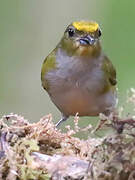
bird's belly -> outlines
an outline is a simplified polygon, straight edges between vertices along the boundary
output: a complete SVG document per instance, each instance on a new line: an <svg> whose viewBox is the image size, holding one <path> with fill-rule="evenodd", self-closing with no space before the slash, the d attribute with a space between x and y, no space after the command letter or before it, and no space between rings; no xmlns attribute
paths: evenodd
<svg viewBox="0 0 135 180"><path fill-rule="evenodd" d="M81 64L80 66L81 61L74 60L72 63L67 63L66 68L65 66L57 69L56 71L49 72L46 76L47 80L49 84L49 88L48 92L51 98L54 103L64 115L74 115L78 112L80 117L81 116L96 116L100 113L106 111L109 107L109 109L115 105L115 98L116 100L114 93L111 89L106 80L106 77L99 64L98 66L88 64L88 67ZM73 63L75 62L76 64Z"/></svg>
<svg viewBox="0 0 135 180"><path fill-rule="evenodd" d="M105 94L98 96L97 96L94 92L90 94L78 88L76 88L62 93L58 93L51 97L52 100L60 110L62 112L66 115L74 115L79 112L79 116L97 116L98 114L107 110L107 108L113 107L115 104L115 96L112 91Z"/></svg>

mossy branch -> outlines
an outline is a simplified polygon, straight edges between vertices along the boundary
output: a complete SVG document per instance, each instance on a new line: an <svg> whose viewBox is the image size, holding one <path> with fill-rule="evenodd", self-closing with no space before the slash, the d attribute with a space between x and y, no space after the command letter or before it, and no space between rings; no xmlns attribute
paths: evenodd
<svg viewBox="0 0 135 180"><path fill-rule="evenodd" d="M119 113L112 113L108 118L103 115L100 116L101 120L98 126L95 130L99 129L105 126L114 130L113 133L101 138L93 138L89 137L86 141L73 136L77 132L90 130L92 134L93 129L91 125L82 129L78 125L79 117L76 115L74 119L74 130L67 126L67 132L63 134L60 130L56 129L52 121L52 116L48 115L40 119L40 121L36 123L30 123L22 117L14 114L3 116L0 122L0 180L48 180L46 179L55 180L59 180L63 179L76 180L88 179L93 180L116 180L120 179L125 180L131 180L135 178L135 122L134 117L126 118L124 119L120 117ZM135 105L135 93L134 90L130 99Z"/></svg>

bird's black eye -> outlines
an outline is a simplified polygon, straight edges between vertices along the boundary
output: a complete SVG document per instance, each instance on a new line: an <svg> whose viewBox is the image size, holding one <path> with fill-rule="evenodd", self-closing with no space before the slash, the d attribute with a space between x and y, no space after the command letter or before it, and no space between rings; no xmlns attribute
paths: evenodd
<svg viewBox="0 0 135 180"><path fill-rule="evenodd" d="M99 38L102 34L101 30L99 28L98 33Z"/></svg>
<svg viewBox="0 0 135 180"><path fill-rule="evenodd" d="M73 37L75 32L74 29L70 28L69 27L68 32L69 36L72 37Z"/></svg>

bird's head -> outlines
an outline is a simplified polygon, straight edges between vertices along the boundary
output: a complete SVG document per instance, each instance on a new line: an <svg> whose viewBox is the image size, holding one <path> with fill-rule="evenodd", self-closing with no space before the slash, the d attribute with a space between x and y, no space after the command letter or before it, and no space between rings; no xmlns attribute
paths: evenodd
<svg viewBox="0 0 135 180"><path fill-rule="evenodd" d="M76 21L72 23L66 28L66 29L60 43L61 48L62 48L66 51L68 55L75 56L83 56L94 57L98 56L101 50L100 42L99 39L101 35L101 31L98 24L96 22L90 21Z"/></svg>

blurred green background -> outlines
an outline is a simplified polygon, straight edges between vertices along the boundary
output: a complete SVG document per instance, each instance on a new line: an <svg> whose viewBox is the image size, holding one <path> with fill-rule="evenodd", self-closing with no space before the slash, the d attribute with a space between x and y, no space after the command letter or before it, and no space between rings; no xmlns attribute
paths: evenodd
<svg viewBox="0 0 135 180"><path fill-rule="evenodd" d="M52 112L55 122L59 120L60 114L54 105L53 105L48 96L42 88L40 80L40 72L42 63L44 59L60 40L67 25L73 21L82 19L99 21L102 32L102 43L104 51L111 59L117 70L118 86L119 90L118 94L119 98L119 105L125 105L127 90L135 86L135 9L135 1L111 0L101 0L103 1L95 0L60 0L56 1L52 0L39 0L41 1L33 0L1 0L0 3L0 116L13 112L19 114L32 121L37 121L44 115Z"/></svg>

